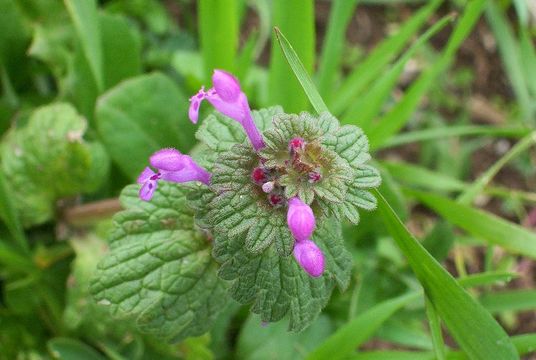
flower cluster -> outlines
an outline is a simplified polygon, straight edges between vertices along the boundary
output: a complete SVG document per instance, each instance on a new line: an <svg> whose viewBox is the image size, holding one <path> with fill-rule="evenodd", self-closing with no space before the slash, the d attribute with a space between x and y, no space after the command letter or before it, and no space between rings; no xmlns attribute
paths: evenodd
<svg viewBox="0 0 536 360"><path fill-rule="evenodd" d="M263 166L263 158L259 156L259 167L255 168L251 174L251 180L260 186L263 192L267 194L269 204L275 207L288 206L287 215L287 223L295 242L293 254L298 264L311 276L318 277L324 273L324 256L321 250L311 239L315 226L315 216L311 207L296 196L287 199L284 188L279 182L280 175L271 168ZM254 122L246 95L242 92L238 80L232 75L222 70L215 70L212 79L214 87L207 91L203 88L195 95L190 98L189 117L193 123L197 123L200 106L203 100L207 100L221 113L238 122L243 128L256 153L266 147L262 136ZM174 149L163 149L152 155L150 159L151 166L157 170L156 172L148 167L142 172L138 179L138 183L142 185L139 194L142 200L150 200L157 186L159 180L178 182L199 181L210 186L211 174L201 167L190 157ZM301 137L290 140L288 151L296 160L305 148L305 141ZM321 174L315 169L310 169L308 176L309 182L314 183L321 179Z"/></svg>

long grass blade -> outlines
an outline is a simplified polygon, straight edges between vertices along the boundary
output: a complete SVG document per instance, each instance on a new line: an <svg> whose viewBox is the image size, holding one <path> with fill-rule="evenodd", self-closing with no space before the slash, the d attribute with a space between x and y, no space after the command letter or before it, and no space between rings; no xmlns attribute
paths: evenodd
<svg viewBox="0 0 536 360"><path fill-rule="evenodd" d="M374 192L378 200L378 209L386 225L387 229L402 251L433 305L452 335L465 353L472 359L518 359L516 350L504 331L488 312L471 297L441 265L436 261L408 231L383 197L378 191Z"/></svg>
<svg viewBox="0 0 536 360"><path fill-rule="evenodd" d="M323 100L315 86L312 80L300 59L289 42L279 29L275 27L276 36L284 55L288 62L292 71L299 83L300 87L299 91L303 94L302 89L305 93L305 94L314 108L319 114L328 110Z"/></svg>

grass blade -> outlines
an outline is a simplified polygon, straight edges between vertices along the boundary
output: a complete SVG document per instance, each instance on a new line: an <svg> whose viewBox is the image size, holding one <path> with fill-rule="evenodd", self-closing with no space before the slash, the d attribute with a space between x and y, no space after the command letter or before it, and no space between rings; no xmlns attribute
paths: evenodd
<svg viewBox="0 0 536 360"><path fill-rule="evenodd" d="M509 23L494 1L488 1L486 12L486 17L497 42L499 51L507 74L522 111L523 120L527 121L531 121L532 111L532 105L526 81L527 76L523 73L523 62L520 50L519 45L510 28Z"/></svg>
<svg viewBox="0 0 536 360"><path fill-rule="evenodd" d="M510 281L516 278L520 275L512 272L495 272L491 271L488 272L473 274L463 277L457 279L458 283L462 286L466 288L488 285L497 284L502 284Z"/></svg>
<svg viewBox="0 0 536 360"><path fill-rule="evenodd" d="M413 37L439 5L441 4L442 0L432 0L415 14L412 18L405 22L398 32L378 45L354 71L352 71L337 91L337 95L329 104L333 114L340 114L350 104L367 88L368 84L379 76L384 70L387 65L404 47L409 40Z"/></svg>
<svg viewBox="0 0 536 360"><path fill-rule="evenodd" d="M199 8L199 27L201 51L204 68L205 84L210 83L211 76L214 69L222 69L233 72L235 71L235 58L238 47L239 29L239 12L237 0L201 0L198 2Z"/></svg>
<svg viewBox="0 0 536 360"><path fill-rule="evenodd" d="M378 201L378 209L390 233L406 257L411 267L424 288L427 295L452 335L465 353L472 359L499 359L503 360L510 359L518 359L517 352L504 331L488 312L471 297L456 281L422 246L408 231L383 197L378 191L374 191Z"/></svg>
<svg viewBox="0 0 536 360"><path fill-rule="evenodd" d="M459 196L456 200L460 203L470 205L479 194L489 183L495 175L499 172L501 168L514 158L525 151L533 145L536 144L536 130L523 138L496 162L490 167Z"/></svg>
<svg viewBox="0 0 536 360"><path fill-rule="evenodd" d="M441 327L440 319L433 305L430 300L426 296L426 313L428 320L429 325L435 354L437 360L445 360L445 345L443 339Z"/></svg>
<svg viewBox="0 0 536 360"><path fill-rule="evenodd" d="M317 85L323 97L329 102L330 97L333 93L333 86L335 77L340 66L344 45L346 42L346 29L350 20L354 13L358 0L334 0L331 6L330 15L328 23L328 28L323 42L322 51L319 63L317 77Z"/></svg>
<svg viewBox="0 0 536 360"><path fill-rule="evenodd" d="M99 93L104 89L103 60L102 47L96 0L64 0L73 23L84 54L88 62L95 80Z"/></svg>
<svg viewBox="0 0 536 360"><path fill-rule="evenodd" d="M533 311L536 307L536 290L511 290L509 291L504 291L493 293L484 294L479 299L480 303L489 311L493 313L497 313L507 311Z"/></svg>
<svg viewBox="0 0 536 360"><path fill-rule="evenodd" d="M476 209L439 195L413 190L408 190L407 193L415 197L422 203L440 215L449 222L458 226L474 236L483 240L484 242L500 246L513 253L517 253L531 257L536 259L536 234L524 228L482 210Z"/></svg>
<svg viewBox="0 0 536 360"><path fill-rule="evenodd" d="M356 123L367 133L373 119L380 113L382 106L391 93L404 69L408 61L412 58L416 51L422 47L430 38L446 26L449 22L453 20L453 15L447 15L437 22L415 41L415 42L394 65L386 74L382 76L364 96L358 98L354 103L344 114L341 119L341 123Z"/></svg>
<svg viewBox="0 0 536 360"><path fill-rule="evenodd" d="M487 136L498 137L519 138L526 135L531 131L527 128L517 127L503 127L491 126L469 125L463 125L461 126L443 127L415 131L399 134L390 138L391 139L373 148L377 150L394 147L410 143L449 138L447 137L468 136Z"/></svg>
<svg viewBox="0 0 536 360"><path fill-rule="evenodd" d="M445 49L436 63L431 66L414 82L401 100L381 120L369 133L369 139L372 147L376 147L386 141L403 127L408 122L424 95L434 83L435 79L446 70L454 58L457 50L463 41L469 34L475 24L480 17L486 2L485 0L476 0L468 3L449 40Z"/></svg>
<svg viewBox="0 0 536 360"><path fill-rule="evenodd" d="M408 294L382 302L356 317L339 329L308 356L307 360L339 359L344 358L351 353L373 335L383 323L402 307L417 300L421 296L420 292Z"/></svg>
<svg viewBox="0 0 536 360"><path fill-rule="evenodd" d="M315 50L314 7L314 2L311 0L273 0L273 6L274 10L273 15L274 21L272 23L288 36L289 41L293 44L297 58L301 59L303 71L308 74L311 74L313 70ZM282 54L282 50L274 37L272 42L269 74L270 104L277 104L283 106L286 112L297 113L309 108L307 99L305 95L301 90L300 83L293 78L292 72L288 67ZM280 45L281 38L276 31Z"/></svg>
<svg viewBox="0 0 536 360"><path fill-rule="evenodd" d="M317 113L327 112L328 110L323 100L315 86L312 80L300 59L289 42L277 27L274 29L275 33L284 55L287 60L292 72L298 80L301 87L297 90L302 94L302 89Z"/></svg>

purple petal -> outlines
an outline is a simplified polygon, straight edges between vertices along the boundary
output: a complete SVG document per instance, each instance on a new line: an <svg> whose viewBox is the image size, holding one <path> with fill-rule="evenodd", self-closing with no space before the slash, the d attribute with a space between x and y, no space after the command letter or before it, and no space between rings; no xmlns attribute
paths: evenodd
<svg viewBox="0 0 536 360"><path fill-rule="evenodd" d="M265 147L265 144L261 135L253 120L249 106L246 98L246 102L243 105L245 109L244 111L245 117L242 123L244 129L247 135L255 150L257 151Z"/></svg>
<svg viewBox="0 0 536 360"><path fill-rule="evenodd" d="M324 256L322 252L318 246L311 240L308 239L303 241L297 241L294 248L293 253L294 256L299 265L310 275L313 277L318 277L322 275L324 271L325 264L324 263Z"/></svg>
<svg viewBox="0 0 536 360"><path fill-rule="evenodd" d="M231 74L225 71L221 70L215 70L212 77L213 86L217 93L221 98L224 102L233 102L237 100L241 92L240 84L236 78Z"/></svg>
<svg viewBox="0 0 536 360"><path fill-rule="evenodd" d="M289 200L289 205L287 215L287 223L294 238L299 241L303 241L310 238L315 228L315 217L310 206L304 203L297 197L294 197Z"/></svg>
<svg viewBox="0 0 536 360"><path fill-rule="evenodd" d="M144 182L139 192L139 196L142 200L147 201L151 200L155 191L157 187L157 180L146 180L148 181Z"/></svg>
<svg viewBox="0 0 536 360"><path fill-rule="evenodd" d="M189 117L192 122L192 123L196 124L198 120L200 106L201 102L205 99L207 95L205 92L203 86L198 93L193 96L189 99L190 103L189 110Z"/></svg>
<svg viewBox="0 0 536 360"><path fill-rule="evenodd" d="M137 183L139 184L143 184L153 176L157 174L151 169L152 168L146 167L145 168L141 173L137 179Z"/></svg>
<svg viewBox="0 0 536 360"><path fill-rule="evenodd" d="M164 148L154 153L150 158L150 164L155 168L166 171L175 171L179 170L184 166L183 161L183 156L178 150L171 148Z"/></svg>
<svg viewBox="0 0 536 360"><path fill-rule="evenodd" d="M182 165L181 169L176 171L162 171L161 175L161 179L172 182L180 183L192 181L199 181L207 185L210 183L211 178L211 174L204 169L195 162L190 156L186 155L182 155L181 161Z"/></svg>
<svg viewBox="0 0 536 360"><path fill-rule="evenodd" d="M219 94L213 93L215 94L208 95L207 99L216 109L218 111L224 115L229 117L237 121L242 124L245 117L244 109L240 100L244 100L245 96L239 96L237 100L229 102L222 99Z"/></svg>

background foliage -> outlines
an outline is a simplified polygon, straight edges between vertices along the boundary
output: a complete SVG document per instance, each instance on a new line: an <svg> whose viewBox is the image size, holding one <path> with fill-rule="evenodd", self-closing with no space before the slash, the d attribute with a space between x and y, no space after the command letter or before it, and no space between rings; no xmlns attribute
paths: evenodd
<svg viewBox="0 0 536 360"><path fill-rule="evenodd" d="M429 359L483 358L490 359L530 358L536 346L536 264L536 185L535 156L536 92L535 10L528 1L411 1L305 0L107 0L0 0L0 169L0 358L122 359L179 358L202 359L220 358L265 359L282 358ZM203 84L208 85L213 67L237 73L254 109L279 104L288 112L329 110L344 123L360 126L369 137L375 163L382 171L383 182L377 194L379 211L361 214L360 225L345 225L344 236L354 261L350 287L344 294L336 291L324 313L304 333L287 334L284 321L264 326L246 308L230 301L208 333L170 346L163 338L141 333L129 319L113 320L107 308L89 298L89 282L104 251L123 253L137 249L121 249L121 234L109 235L111 215L120 208L117 197L125 186L132 183L153 151L170 145L188 153L194 146L196 127L187 120L187 98ZM204 261L207 249L196 248L196 261ZM183 243L197 246L196 239L181 234ZM147 322L144 329L162 325Z"/></svg>

